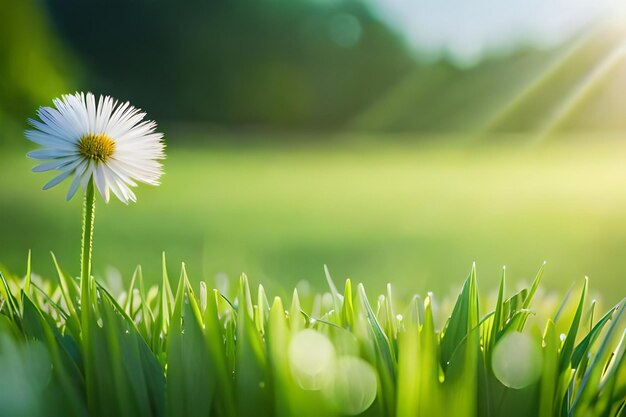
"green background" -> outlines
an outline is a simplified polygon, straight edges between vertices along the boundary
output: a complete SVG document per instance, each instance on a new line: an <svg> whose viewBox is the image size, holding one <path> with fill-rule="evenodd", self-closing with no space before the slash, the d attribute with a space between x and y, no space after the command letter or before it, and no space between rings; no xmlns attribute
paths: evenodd
<svg viewBox="0 0 626 417"><path fill-rule="evenodd" d="M78 274L81 198L65 203L66 184L45 192L39 190L50 176L29 172L35 163L24 156L35 147L22 138L27 118L57 95L80 90L108 93L144 108L165 134L168 155L162 187L140 186L137 205L97 201L94 270L99 279L128 278L139 263L149 283L160 280L160 256L165 250L171 271L185 261L192 279L231 284L243 271L278 294L305 280L315 289L326 288L322 265L327 264L336 279L350 277L380 292L391 281L399 294L448 291L459 286L476 260L482 287L493 289L505 264L514 285L531 279L546 260L546 289L565 290L588 274L596 296L613 303L626 294L624 244L626 240L626 120L621 92L626 84L626 63L619 56L600 72L597 65L610 58L624 37L624 30L610 25L545 50L519 45L499 54L487 55L473 67L461 67L444 58L434 61L409 48L401 36L361 2L191 2L184 8L173 2L5 2L0 3L0 75L4 81L0 93L0 263L11 272L24 273L28 249L33 249L33 270L49 278L55 273L48 251L53 251L66 271Z"/></svg>

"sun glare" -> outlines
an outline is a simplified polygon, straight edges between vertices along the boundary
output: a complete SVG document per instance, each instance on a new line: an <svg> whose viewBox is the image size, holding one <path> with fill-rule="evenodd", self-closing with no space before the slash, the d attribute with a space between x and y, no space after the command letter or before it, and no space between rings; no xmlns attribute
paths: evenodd
<svg viewBox="0 0 626 417"><path fill-rule="evenodd" d="M626 1L620 0L610 0L606 2L606 16L607 16L613 19L618 19L625 23L626 19Z"/></svg>

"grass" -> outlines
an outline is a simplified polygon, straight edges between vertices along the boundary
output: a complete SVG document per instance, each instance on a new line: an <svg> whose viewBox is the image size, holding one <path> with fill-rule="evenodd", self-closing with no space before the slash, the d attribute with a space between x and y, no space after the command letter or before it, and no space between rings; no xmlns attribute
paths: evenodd
<svg viewBox="0 0 626 417"><path fill-rule="evenodd" d="M90 256L84 256L80 279L60 266L78 255L78 200L65 207L59 195L27 192L35 177L21 174L28 162L7 158L0 180L2 193L13 198L2 202L5 247L0 247L12 271L28 243L58 250L61 264L53 254L52 273L28 258L25 276L0 274L0 415L23 416L343 416L616 416L626 416L626 331L623 314L624 282L613 277L620 269L626 202L626 169L618 156L625 146L613 141L523 148L519 146L465 147L374 145L366 147L248 148L180 149L171 151L167 177L161 189L143 189L141 203L130 207L98 204L94 262L96 279L90 275ZM486 279L487 297L481 296L474 267L455 298L439 298L423 289L427 286L445 294L460 263L470 258L492 262L508 256L516 269L538 262L540 251L556 264L548 293L540 289L543 267L528 287L507 288L504 268L497 267L499 278ZM178 259L203 260L189 269L183 264L179 280L171 279L164 257L160 270L138 268L120 280L103 267L119 256L123 270L132 270L131 263L157 257L163 248ZM342 268L355 267L359 285L348 279L340 292L326 268L326 290L314 272L325 260ZM568 267L598 273L602 304L589 292L587 277L572 288ZM228 277L249 266L263 285L250 283L244 274L236 282ZM376 299L368 298L364 288L384 290ZM388 276L395 284L383 287L380 276ZM45 280L33 272L33 264L49 278ZM555 289L566 295L556 299Z"/></svg>
<svg viewBox="0 0 626 417"><path fill-rule="evenodd" d="M623 301L602 315L588 298L587 281L556 308L536 299L542 270L529 288L510 294L502 276L496 301L487 302L479 296L476 273L473 268L448 315L438 309L434 295L415 296L405 305L398 304L391 286L372 302L361 283L354 288L349 279L340 293L327 271L329 291L301 298L297 290L287 299L268 297L263 285L252 291L245 274L230 294L208 289L207 284L192 285L183 266L177 286L169 277L164 259L161 286L147 287L139 268L124 293L114 295L91 278L82 291L80 282L59 269L54 282L32 279L29 264L25 278L2 276L0 320L0 361L3 371L0 414L15 416L311 416L363 415L368 416L623 416L626 411L626 352Z"/></svg>
<svg viewBox="0 0 626 417"><path fill-rule="evenodd" d="M385 144L380 137L366 145L321 145L315 146L182 148L172 139L161 188L141 187L137 204L126 207L115 200L107 206L98 203L94 273L104 280L111 265L118 267L126 285L137 263L143 264L146 283L157 283L160 273L155 262L165 250L172 263L186 262L191 276L221 287L224 275L233 283L244 270L256 284L260 282L278 294L306 279L315 291L323 288L322 264L328 264L339 278L349 277L365 283L373 291L384 291L384 282L391 280L400 293L435 291L447 294L473 260L482 266L484 291L497 287L501 265L506 265L514 282L530 281L536 268L546 259L550 278L544 288L562 292L588 275L594 280L595 296L607 305L616 303L626 292L624 245L626 241L626 145L593 137L578 141L570 139L542 147L411 145L396 142ZM64 203L65 186L45 192L35 192L47 179L29 171L33 164L19 150L3 151L0 172L0 260L13 272L21 269L29 249L33 250L33 271L47 277L54 273L47 256L52 249L72 276L77 275L80 199Z"/></svg>

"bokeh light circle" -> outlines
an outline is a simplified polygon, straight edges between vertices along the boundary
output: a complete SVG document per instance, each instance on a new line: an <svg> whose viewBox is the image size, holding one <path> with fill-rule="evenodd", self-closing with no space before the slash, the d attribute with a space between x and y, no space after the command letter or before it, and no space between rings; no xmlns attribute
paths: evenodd
<svg viewBox="0 0 626 417"><path fill-rule="evenodd" d="M543 361L541 350L537 342L529 335L517 332L512 332L503 336L494 348L492 359L492 365L493 371L497 379L504 385L510 388L521 389L535 383L538 379L541 373Z"/></svg>
<svg viewBox="0 0 626 417"><path fill-rule="evenodd" d="M374 368L367 362L361 358L350 356L342 356L337 361L334 378L330 382L324 390L324 394L327 399L341 414L350 415L360 414L369 408L376 398L377 390L377 377Z"/></svg>
<svg viewBox="0 0 626 417"><path fill-rule="evenodd" d="M320 332L310 329L304 329L296 334L292 339L288 349L289 361L293 377L300 387L305 390L320 390L326 385L333 376L335 367L336 357L334 346L328 338Z"/></svg>

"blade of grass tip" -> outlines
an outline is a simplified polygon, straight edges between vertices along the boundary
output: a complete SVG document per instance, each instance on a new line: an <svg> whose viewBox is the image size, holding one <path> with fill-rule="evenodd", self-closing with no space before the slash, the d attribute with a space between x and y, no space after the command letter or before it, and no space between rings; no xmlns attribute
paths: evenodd
<svg viewBox="0 0 626 417"><path fill-rule="evenodd" d="M390 329L391 333L390 336L392 340L396 340L398 333L398 326L397 319L393 305L392 290L391 283L387 283L387 304L386 306L387 310L387 314L389 318L390 324Z"/></svg>
<svg viewBox="0 0 626 417"><path fill-rule="evenodd" d="M503 326L503 310L504 296L506 281L506 267L503 265L501 278L493 320L489 342L485 349L486 365L490 372L492 368L491 360L492 352L496 342L497 337Z"/></svg>
<svg viewBox="0 0 626 417"><path fill-rule="evenodd" d="M394 360L389 340L375 315L367 298L363 284L359 283L357 288L359 297L366 314L366 318L369 324L376 342L379 347L381 352L385 358L386 363L390 365L390 369L393 370L394 366L393 367Z"/></svg>
<svg viewBox="0 0 626 417"><path fill-rule="evenodd" d="M560 372L566 371L570 365L574 348L574 347L580 324L586 295L588 286L588 279L586 276L585 278L579 302L571 325L561 350L560 356L559 367Z"/></svg>
<svg viewBox="0 0 626 417"><path fill-rule="evenodd" d="M479 298L475 262L472 269L470 291L470 323L468 323L468 333L478 327L480 318Z"/></svg>
<svg viewBox="0 0 626 417"><path fill-rule="evenodd" d="M31 270L31 250L29 249L28 253L27 262L26 275L23 290L24 293L30 296L31 294L31 281L32 277Z"/></svg>
<svg viewBox="0 0 626 417"><path fill-rule="evenodd" d="M337 289L329 271L327 265L324 265L324 270L327 282L332 294L334 304L334 308L337 313L341 312L341 308L343 303L343 298Z"/></svg>
<svg viewBox="0 0 626 417"><path fill-rule="evenodd" d="M351 283L351 279L346 279L344 290L343 302L341 315L344 326L345 326L349 329L353 328L355 321L355 314L354 310L352 290Z"/></svg>
<svg viewBox="0 0 626 417"><path fill-rule="evenodd" d="M458 297L450 317L445 325L440 344L441 361L441 365L444 370L446 369L453 353L469 331L478 325L477 307L478 309L477 296L475 263L470 273L464 284L461 292Z"/></svg>
<svg viewBox="0 0 626 417"><path fill-rule="evenodd" d="M407 326L420 326L423 324L424 314L424 303L419 295L415 294L412 298L408 309L407 316L406 320Z"/></svg>
<svg viewBox="0 0 626 417"><path fill-rule="evenodd" d="M2 282L2 286L0 290L2 290L2 296L8 304L9 308L8 307L9 316L12 320L16 320L19 315L20 309L19 309L17 301L13 295L8 283L1 271L0 272L0 278Z"/></svg>
<svg viewBox="0 0 626 417"><path fill-rule="evenodd" d="M553 318L554 324L558 323L558 321L565 308L565 307L571 296L572 295L575 284L572 284L567 291L565 296L559 306Z"/></svg>
<svg viewBox="0 0 626 417"><path fill-rule="evenodd" d="M174 301L172 305L172 319L182 317L182 305L187 301L185 300L186 296L185 291L186 287L184 279L185 273L185 265L186 264L182 263L181 268L181 272L176 290ZM176 322L176 326L180 326L177 320ZM172 329L175 323L171 323L171 327Z"/></svg>
<svg viewBox="0 0 626 417"><path fill-rule="evenodd" d="M172 311L174 302L174 296L167 271L166 256L164 251L162 254L162 299L163 323L166 328L169 323L169 317Z"/></svg>
<svg viewBox="0 0 626 417"><path fill-rule="evenodd" d="M381 327L387 336L387 337L391 342L392 334L390 320L388 314L387 301L385 295L380 294L377 299L376 309L374 313Z"/></svg>
<svg viewBox="0 0 626 417"><path fill-rule="evenodd" d="M172 315L174 302L174 298L167 269L165 252L162 253L162 283L161 290L158 294L160 308L159 309L157 319L157 327L158 331L153 332L152 345L157 352L164 352L167 342L167 338L170 328L170 319ZM165 360L165 353L163 353L161 357L163 364Z"/></svg>
<svg viewBox="0 0 626 417"><path fill-rule="evenodd" d="M208 293L206 284L204 281L200 281L200 285L199 300L201 312L204 314L206 310L207 306L207 301Z"/></svg>
<svg viewBox="0 0 626 417"><path fill-rule="evenodd" d="M528 293L525 297L521 307L520 311L524 311L529 310L532 301L540 284L541 280L543 276L544 269L546 262L544 261L535 278ZM518 332L522 332L525 326L527 320L530 314L524 314L522 315L518 315L517 318L518 322L516 326Z"/></svg>
<svg viewBox="0 0 626 417"><path fill-rule="evenodd" d="M259 284L258 288L257 299L257 305L254 310L255 314L254 313L255 322L257 329L261 335L265 335L265 326L268 318L269 310L269 304L263 285Z"/></svg>
<svg viewBox="0 0 626 417"><path fill-rule="evenodd" d="M303 329L306 325L306 320L302 313L302 310L297 289L294 287L289 314L289 321L292 334L295 333ZM275 297L273 305L276 304L276 299ZM280 304L282 305L282 301Z"/></svg>
<svg viewBox="0 0 626 417"><path fill-rule="evenodd" d="M183 262L181 272L181 278L183 281L185 287L186 303L190 308L195 317L200 328L204 327L202 310L198 299L189 280L187 272L185 263Z"/></svg>
<svg viewBox="0 0 626 417"><path fill-rule="evenodd" d="M246 274L242 274L240 277L240 282L238 298L238 315L241 315L242 312L247 315L250 319L254 320L254 312L250 289L249 284L248 278ZM243 308L243 311L240 309Z"/></svg>
<svg viewBox="0 0 626 417"><path fill-rule="evenodd" d="M127 314L132 317L132 311L134 299L134 294L135 284L140 266L137 266L134 271L127 291L127 296L124 305L124 309Z"/></svg>
<svg viewBox="0 0 626 417"><path fill-rule="evenodd" d="M526 297L523 302L522 309L529 309L532 301L534 297L542 279L545 267L548 262L544 261L537 274Z"/></svg>

